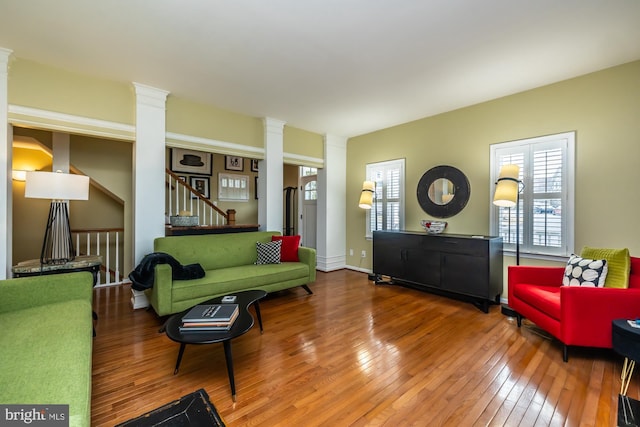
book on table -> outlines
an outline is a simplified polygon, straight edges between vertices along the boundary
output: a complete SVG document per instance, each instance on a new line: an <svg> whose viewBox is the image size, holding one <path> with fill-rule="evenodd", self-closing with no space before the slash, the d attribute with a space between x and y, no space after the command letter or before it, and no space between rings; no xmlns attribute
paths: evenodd
<svg viewBox="0 0 640 427"><path fill-rule="evenodd" d="M187 312L182 318L182 323L211 322L229 322L235 315L236 317L239 310L238 304L205 304L201 305L197 305Z"/></svg>
<svg viewBox="0 0 640 427"><path fill-rule="evenodd" d="M208 305L196 306L185 315L182 319L182 325L178 328L182 332L189 332L226 331L230 330L239 314L239 309L237 304L216 304Z"/></svg>

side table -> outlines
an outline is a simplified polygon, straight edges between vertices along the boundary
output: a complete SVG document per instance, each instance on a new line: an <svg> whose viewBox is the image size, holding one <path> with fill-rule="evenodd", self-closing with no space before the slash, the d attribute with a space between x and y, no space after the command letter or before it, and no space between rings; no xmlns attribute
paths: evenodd
<svg viewBox="0 0 640 427"><path fill-rule="evenodd" d="M625 357L621 377L622 382L620 394L625 396L626 394L635 365L635 361L640 361L640 328L635 328L628 324L627 319L617 319L612 321L612 347L617 353Z"/></svg>
<svg viewBox="0 0 640 427"><path fill-rule="evenodd" d="M92 273L93 277L93 287L97 282L97 274L102 264L102 256L92 255L87 256L77 256L71 261L61 264L41 264L39 259L23 261L12 267L13 276L17 278L22 277L65 273L81 271L88 271Z"/></svg>

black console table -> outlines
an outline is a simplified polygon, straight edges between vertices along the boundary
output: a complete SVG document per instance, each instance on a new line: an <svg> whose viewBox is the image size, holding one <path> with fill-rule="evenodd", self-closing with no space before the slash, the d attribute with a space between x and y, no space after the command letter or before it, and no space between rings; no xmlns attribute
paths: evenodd
<svg viewBox="0 0 640 427"><path fill-rule="evenodd" d="M380 282L382 276L389 276L391 282L410 285L421 289L452 296L457 296L475 302L481 310L488 313L490 304L499 304L503 286L503 238L496 237L444 234L431 235L424 232L402 231L374 231L373 236L373 269L376 281Z"/></svg>

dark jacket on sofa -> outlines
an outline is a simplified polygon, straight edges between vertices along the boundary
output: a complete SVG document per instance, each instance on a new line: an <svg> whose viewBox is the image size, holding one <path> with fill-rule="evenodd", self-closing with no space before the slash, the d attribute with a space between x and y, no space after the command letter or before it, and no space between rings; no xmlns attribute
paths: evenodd
<svg viewBox="0 0 640 427"><path fill-rule="evenodd" d="M172 268L172 280L188 280L201 278L205 276L205 272L200 264L192 264L184 266L179 263L176 259L167 253L159 252L155 252L150 254L145 255L139 264L128 276L132 283L132 289L142 291L153 287L154 279L154 272L156 264L170 264Z"/></svg>

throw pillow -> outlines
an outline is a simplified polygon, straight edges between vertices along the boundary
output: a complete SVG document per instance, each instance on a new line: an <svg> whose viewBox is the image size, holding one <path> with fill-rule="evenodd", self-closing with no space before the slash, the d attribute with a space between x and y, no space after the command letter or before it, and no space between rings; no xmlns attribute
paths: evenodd
<svg viewBox="0 0 640 427"><path fill-rule="evenodd" d="M607 260L608 268L608 272L605 284L605 287L616 288L628 288L629 277L630 273L630 256L628 248L620 249L608 249L584 247L580 255L585 258L598 259L603 259Z"/></svg>
<svg viewBox="0 0 640 427"><path fill-rule="evenodd" d="M268 243L257 242L257 260L254 264L279 264L281 256L281 241L266 242Z"/></svg>
<svg viewBox="0 0 640 427"><path fill-rule="evenodd" d="M598 260L588 259L572 254L566 266L563 281L563 285L568 286L578 286L599 287L603 287L607 276L607 261L602 259Z"/></svg>
<svg viewBox="0 0 640 427"><path fill-rule="evenodd" d="M281 262L299 262L298 249L300 245L301 235L289 236L280 236L274 235L272 237L272 241L282 241L281 256Z"/></svg>

